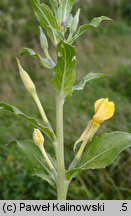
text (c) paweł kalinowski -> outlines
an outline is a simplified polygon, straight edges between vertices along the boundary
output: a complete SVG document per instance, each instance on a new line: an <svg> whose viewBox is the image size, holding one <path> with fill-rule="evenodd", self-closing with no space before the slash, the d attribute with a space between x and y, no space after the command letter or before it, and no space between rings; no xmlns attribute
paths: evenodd
<svg viewBox="0 0 131 216"><path fill-rule="evenodd" d="M86 212L97 211L104 211L104 203L102 203L102 204L98 202L97 204L77 204L79 205L75 204L72 204L68 203L68 202L64 204L60 204L59 202L55 202L57 203L53 203L51 204L49 203L41 205L35 204L37 205L33 204L31 205L27 204L27 205L24 203L20 203L20 207L19 210L22 211L24 210L25 211L35 212L40 211L48 211L48 213L51 209L51 211L55 211L60 212L58 211L73 212L81 211L85 212L88 211Z"/></svg>

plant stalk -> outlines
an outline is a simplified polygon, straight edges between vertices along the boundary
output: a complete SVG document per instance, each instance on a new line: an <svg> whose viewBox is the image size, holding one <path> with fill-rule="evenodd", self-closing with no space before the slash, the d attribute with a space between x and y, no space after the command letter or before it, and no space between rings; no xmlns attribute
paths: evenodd
<svg viewBox="0 0 131 216"><path fill-rule="evenodd" d="M99 128L100 126L92 121L93 120L90 120L85 130L81 136L78 140L79 142L83 140L83 141L76 155L75 156L75 157L71 164L70 163L69 169L71 169L75 168L75 167L79 161L80 160L85 148L88 141L91 140Z"/></svg>
<svg viewBox="0 0 131 216"><path fill-rule="evenodd" d="M88 141L88 139L86 140L84 140L81 145L81 146L74 159L70 165L69 168L70 169L76 168L75 167L80 159L83 152Z"/></svg>
<svg viewBox="0 0 131 216"><path fill-rule="evenodd" d="M40 147L39 147L42 154L50 170L55 170L55 169L47 154L43 145L44 144L40 145Z"/></svg>
<svg viewBox="0 0 131 216"><path fill-rule="evenodd" d="M49 125L49 122L46 116L45 112L39 99L37 93L33 94L34 101L35 101L41 115L44 123Z"/></svg>
<svg viewBox="0 0 131 216"><path fill-rule="evenodd" d="M56 146L56 150L57 168L57 188L58 200L66 200L67 191L68 187L68 181L66 179L65 171L64 154L64 142L63 125L63 105L64 103L63 98L62 96L56 95L56 133L58 142Z"/></svg>

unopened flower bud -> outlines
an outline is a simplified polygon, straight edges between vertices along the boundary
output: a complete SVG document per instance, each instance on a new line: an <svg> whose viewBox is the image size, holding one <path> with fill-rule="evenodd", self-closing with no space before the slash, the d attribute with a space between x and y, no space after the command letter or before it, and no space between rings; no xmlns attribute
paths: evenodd
<svg viewBox="0 0 131 216"><path fill-rule="evenodd" d="M36 91L35 85L34 84L27 72L23 69L20 63L19 59L17 59L18 69L19 67L20 76L23 82L25 87L30 94L33 95Z"/></svg>
<svg viewBox="0 0 131 216"><path fill-rule="evenodd" d="M48 48L48 42L46 37L41 27L39 27L40 33L40 43L43 50L47 50Z"/></svg>
<svg viewBox="0 0 131 216"><path fill-rule="evenodd" d="M34 142L38 147L44 144L44 138L42 134L39 129L34 129L33 136L33 140Z"/></svg>
<svg viewBox="0 0 131 216"><path fill-rule="evenodd" d="M50 169L50 170L54 170L54 167L51 161L50 162L50 158L48 156L48 154L47 154L43 145L44 143L44 138L42 134L39 129L34 129L33 136L33 140L34 142L40 150L44 158Z"/></svg>
<svg viewBox="0 0 131 216"><path fill-rule="evenodd" d="M79 21L80 9L78 9L75 16L74 17L71 24L70 29L70 33L73 34L76 32L78 25Z"/></svg>
<svg viewBox="0 0 131 216"><path fill-rule="evenodd" d="M114 102L109 102L108 98L104 99L106 98L102 98L98 100L95 103L95 114L92 119L93 121L94 122L99 125L104 121L111 118L114 114L115 110L115 106Z"/></svg>

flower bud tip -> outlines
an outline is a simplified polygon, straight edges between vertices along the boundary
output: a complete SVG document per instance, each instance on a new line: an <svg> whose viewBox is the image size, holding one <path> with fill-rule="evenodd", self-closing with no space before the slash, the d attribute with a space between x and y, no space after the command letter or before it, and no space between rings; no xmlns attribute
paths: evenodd
<svg viewBox="0 0 131 216"><path fill-rule="evenodd" d="M40 130L38 129L34 129L33 136L33 140L36 145L39 146L44 144L44 138Z"/></svg>

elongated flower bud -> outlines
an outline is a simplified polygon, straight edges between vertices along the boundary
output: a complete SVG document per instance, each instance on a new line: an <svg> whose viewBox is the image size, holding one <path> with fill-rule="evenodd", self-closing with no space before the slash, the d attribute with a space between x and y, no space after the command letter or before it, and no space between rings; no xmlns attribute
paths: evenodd
<svg viewBox="0 0 131 216"><path fill-rule="evenodd" d="M51 161L50 160L50 159L47 154L46 152L43 143L44 145L44 138L40 130L38 129L34 129L33 136L33 140L34 142L40 150L45 160L48 165L48 168L49 166L50 170L54 170L54 167Z"/></svg>
<svg viewBox="0 0 131 216"><path fill-rule="evenodd" d="M36 91L35 85L34 84L27 72L23 69L20 63L19 59L17 59L18 69L19 67L20 76L23 82L25 87L30 94L33 95Z"/></svg>
<svg viewBox="0 0 131 216"><path fill-rule="evenodd" d="M74 17L71 24L70 29L70 33L73 34L76 32L78 25L79 21L80 9L78 9L75 16Z"/></svg>
<svg viewBox="0 0 131 216"><path fill-rule="evenodd" d="M33 136L33 140L34 142L38 147L44 144L44 138L42 134L39 129L34 129Z"/></svg>
<svg viewBox="0 0 131 216"><path fill-rule="evenodd" d="M94 122L99 125L104 121L111 118L114 114L115 110L115 106L114 102L109 102L108 98L104 99L106 98L102 98L98 100L95 103L95 114L92 119L93 121Z"/></svg>
<svg viewBox="0 0 131 216"><path fill-rule="evenodd" d="M39 27L40 33L40 43L43 50L47 50L48 48L48 42L46 37L41 27Z"/></svg>

